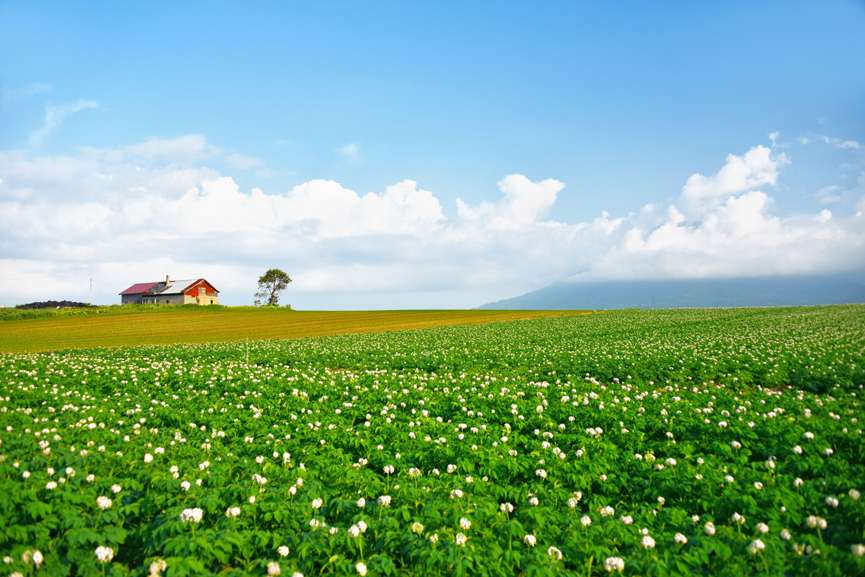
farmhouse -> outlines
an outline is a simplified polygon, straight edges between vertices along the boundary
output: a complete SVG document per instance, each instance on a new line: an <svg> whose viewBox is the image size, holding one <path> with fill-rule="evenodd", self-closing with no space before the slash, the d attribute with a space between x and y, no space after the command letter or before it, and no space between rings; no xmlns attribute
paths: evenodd
<svg viewBox="0 0 865 577"><path fill-rule="evenodd" d="M218 304L218 291L206 279L186 280L171 280L167 274L165 281L134 284L120 294L122 304L173 304L177 305L192 304L205 305Z"/></svg>

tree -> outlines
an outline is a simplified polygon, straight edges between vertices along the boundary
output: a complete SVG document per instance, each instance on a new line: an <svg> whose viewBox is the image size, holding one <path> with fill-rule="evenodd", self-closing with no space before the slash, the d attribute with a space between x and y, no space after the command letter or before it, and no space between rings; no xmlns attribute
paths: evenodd
<svg viewBox="0 0 865 577"><path fill-rule="evenodd" d="M279 293L287 287L293 280L285 272L279 269L271 269L258 279L258 290L254 295L261 298L267 299L267 305L278 306Z"/></svg>

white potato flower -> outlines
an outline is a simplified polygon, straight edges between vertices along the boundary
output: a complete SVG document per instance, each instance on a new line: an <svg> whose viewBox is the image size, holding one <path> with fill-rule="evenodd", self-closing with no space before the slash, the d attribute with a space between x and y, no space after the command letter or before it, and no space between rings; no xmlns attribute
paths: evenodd
<svg viewBox="0 0 865 577"><path fill-rule="evenodd" d="M765 544L762 540L758 539L754 539L749 546L749 550L752 554L756 554L759 551L765 549Z"/></svg>
<svg viewBox="0 0 865 577"><path fill-rule="evenodd" d="M655 546L655 542L653 538L647 535L642 538L641 543L643 547L647 549L650 548L654 548Z"/></svg>
<svg viewBox="0 0 865 577"><path fill-rule="evenodd" d="M95 554L100 563L109 563L113 558L115 553L113 549L105 546L96 547Z"/></svg>
<svg viewBox="0 0 865 577"><path fill-rule="evenodd" d="M182 511L180 517L182 522L190 522L198 523L201 521L203 514L203 510L199 508L189 508Z"/></svg>

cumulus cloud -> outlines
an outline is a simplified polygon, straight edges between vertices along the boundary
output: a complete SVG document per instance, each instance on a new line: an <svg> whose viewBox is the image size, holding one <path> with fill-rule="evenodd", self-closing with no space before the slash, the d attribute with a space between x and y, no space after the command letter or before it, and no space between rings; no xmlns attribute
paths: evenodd
<svg viewBox="0 0 865 577"><path fill-rule="evenodd" d="M45 108L45 117L43 125L40 129L31 134L30 139L31 144L37 144L43 140L45 136L62 123L65 118L79 111L89 109L93 109L98 107L98 102L91 100L79 99L75 101L60 105L47 104Z"/></svg>
<svg viewBox="0 0 865 577"><path fill-rule="evenodd" d="M212 180L203 181L200 186L191 188L181 197L169 202L151 203L148 210L164 228L179 228L194 234L230 233L277 234L281 231L289 233L305 230L319 240L373 234L408 234L417 232L443 218L439 202L428 191L418 190L415 182L409 180L390 186L381 194L371 193L361 196L333 181L314 180L295 187L285 195L268 195L256 187L250 194L243 193L231 177L222 177Z"/></svg>
<svg viewBox="0 0 865 577"><path fill-rule="evenodd" d="M565 185L557 180L549 179L535 183L522 175L517 174L507 176L497 183L505 198L493 203L485 202L475 208L470 208L462 199L457 199L458 215L461 219L472 221L482 221L492 228L499 229L514 230L533 223L550 208Z"/></svg>
<svg viewBox="0 0 865 577"><path fill-rule="evenodd" d="M780 167L789 162L784 154L773 155L771 149L761 145L751 148L744 156L728 155L726 164L716 173L709 177L698 174L692 175L685 184L680 200L681 207L691 216L698 216L716 209L730 196L764 185L775 186Z"/></svg>
<svg viewBox="0 0 865 577"><path fill-rule="evenodd" d="M470 306L523 293L569 276L578 280L720 277L834 272L865 267L864 198L853 216L840 216L828 211L782 217L775 214L770 193L788 159L766 147L756 146L740 156L731 154L714 175L692 175L672 202L650 204L633 213L574 223L552 221L546 216L566 184L553 179L535 181L515 173L499 180L500 197L472 205L458 199L456 218L446 218L435 195L409 179L363 195L332 180L309 180L286 191L242 190L232 178L210 168L182 166L209 150L203 137L192 135L168 141L156 139L117 151L86 151L80 155L33 158L24 153L0 152L0 240L5 278L94 268L116 292L135 282L171 276L208 276L223 291L225 303L249 303L260 271L277 265L291 272L295 305L359 308L397 306ZM44 282L0 284L0 299L14 299L23 285L46 291ZM141 167L139 158L164 159L168 164Z"/></svg>

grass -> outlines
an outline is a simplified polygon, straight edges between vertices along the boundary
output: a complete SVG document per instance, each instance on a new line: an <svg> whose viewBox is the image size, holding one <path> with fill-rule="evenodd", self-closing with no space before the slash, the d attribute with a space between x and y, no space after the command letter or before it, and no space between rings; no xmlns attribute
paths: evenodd
<svg viewBox="0 0 865 577"><path fill-rule="evenodd" d="M247 338L254 340L393 331L455 325L473 325L515 320L556 317L590 313L583 311L505 311L483 310L353 311L324 312L244 307L199 307L194 305L182 307L138 308L133 306L111 308L101 313L51 316L0 321L0 352L23 353L78 348L239 341Z"/></svg>

